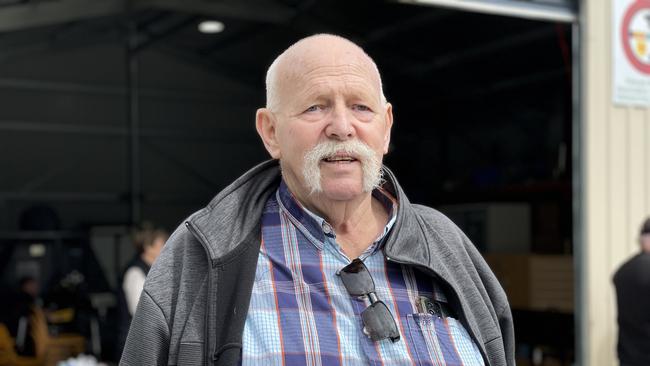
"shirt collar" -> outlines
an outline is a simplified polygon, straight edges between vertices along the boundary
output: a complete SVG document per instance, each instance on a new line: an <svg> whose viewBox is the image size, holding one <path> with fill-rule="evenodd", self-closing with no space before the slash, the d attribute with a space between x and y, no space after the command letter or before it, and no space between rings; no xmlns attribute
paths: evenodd
<svg viewBox="0 0 650 366"><path fill-rule="evenodd" d="M323 218L309 210L301 204L289 190L284 180L282 180L276 195L281 210L285 212L289 218L297 228L303 232L307 237L319 250L323 250L323 245L327 238L336 239L336 234L331 225ZM372 194L384 207L388 213L389 219L382 232L369 248L372 252L377 249L379 243L382 242L396 221L398 201L392 195L382 188L374 189Z"/></svg>

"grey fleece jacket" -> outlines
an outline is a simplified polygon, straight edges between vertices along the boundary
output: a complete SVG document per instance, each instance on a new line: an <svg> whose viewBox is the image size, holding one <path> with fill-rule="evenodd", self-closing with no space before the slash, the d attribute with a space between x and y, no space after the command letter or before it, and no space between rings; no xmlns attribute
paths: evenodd
<svg viewBox="0 0 650 366"><path fill-rule="evenodd" d="M281 180L278 161L268 161L255 167L223 190L204 208L191 215L171 236L163 251L148 274L138 306L132 322L120 365L236 365L240 358L243 329L250 299L260 244L262 210L269 196L275 192ZM410 203L391 172L387 170L385 188L397 197L399 204L396 221L385 243L384 252L387 260L411 265L430 275L445 289L451 305L459 315L461 321L480 349L487 364L493 366L514 365L514 334L511 314L505 293L478 251L465 235L446 217L434 209Z"/></svg>

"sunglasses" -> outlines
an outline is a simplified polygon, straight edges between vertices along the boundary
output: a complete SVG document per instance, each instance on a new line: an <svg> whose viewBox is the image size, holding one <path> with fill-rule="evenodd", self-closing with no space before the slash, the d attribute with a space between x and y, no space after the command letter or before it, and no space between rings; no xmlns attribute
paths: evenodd
<svg viewBox="0 0 650 366"><path fill-rule="evenodd" d="M367 295L371 303L361 314L364 325L363 331L367 335L374 341L379 341L387 338L396 343L400 339L400 335L395 320L385 303L377 298L374 281L371 276L369 271L363 262L357 258L337 273L341 278L346 289L350 295L359 297Z"/></svg>

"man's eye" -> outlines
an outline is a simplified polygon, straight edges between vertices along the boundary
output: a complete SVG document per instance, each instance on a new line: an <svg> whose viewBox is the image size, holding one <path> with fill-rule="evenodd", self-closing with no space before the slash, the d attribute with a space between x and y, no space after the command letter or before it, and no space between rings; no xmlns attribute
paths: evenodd
<svg viewBox="0 0 650 366"><path fill-rule="evenodd" d="M313 105L306 109L305 112L316 112L320 110L322 110L322 106L318 105Z"/></svg>
<svg viewBox="0 0 650 366"><path fill-rule="evenodd" d="M367 106L359 104L356 104L352 107L356 110L365 112L366 111L371 111L371 109Z"/></svg>

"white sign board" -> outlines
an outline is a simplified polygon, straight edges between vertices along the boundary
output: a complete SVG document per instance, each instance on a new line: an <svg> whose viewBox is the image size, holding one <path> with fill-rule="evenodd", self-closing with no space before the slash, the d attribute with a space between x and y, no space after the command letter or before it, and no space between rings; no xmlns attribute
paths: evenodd
<svg viewBox="0 0 650 366"><path fill-rule="evenodd" d="M650 0L613 0L612 38L613 54L613 102L618 105L635 106L650 106Z"/></svg>

